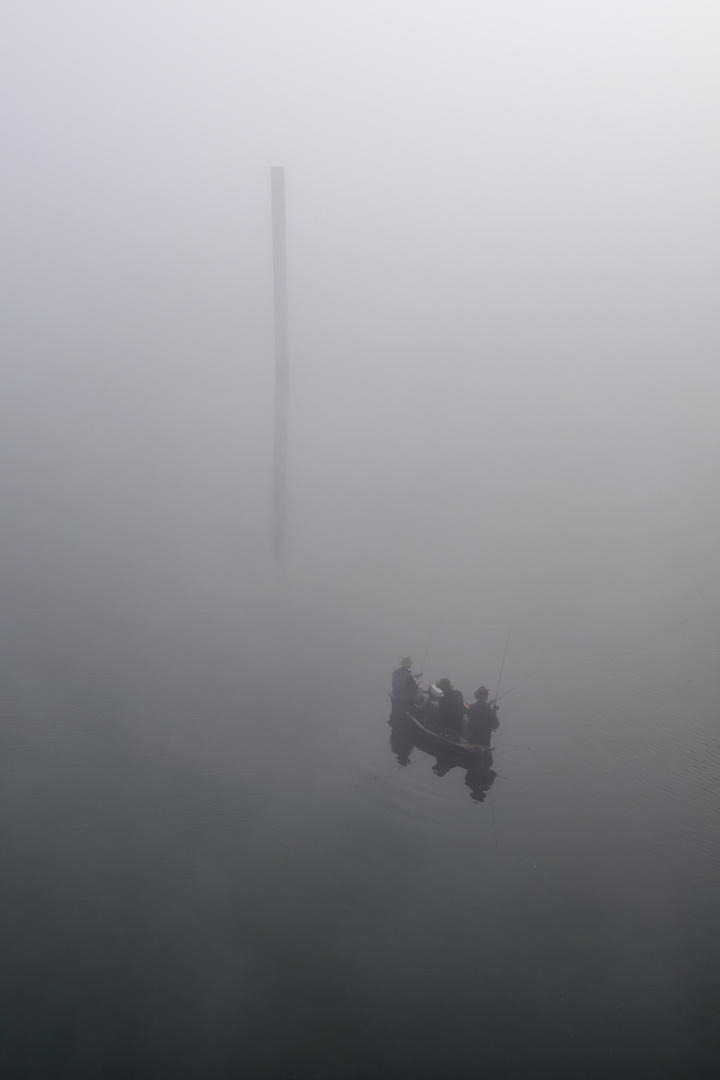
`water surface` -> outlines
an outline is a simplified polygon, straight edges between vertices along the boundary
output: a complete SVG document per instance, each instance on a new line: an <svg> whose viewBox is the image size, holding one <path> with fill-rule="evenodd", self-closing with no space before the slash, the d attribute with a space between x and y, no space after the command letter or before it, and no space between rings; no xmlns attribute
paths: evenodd
<svg viewBox="0 0 720 1080"><path fill-rule="evenodd" d="M4 943L2 1073L7 1077L444 1076L588 1076L709 1077L716 1074L718 1043L717 849L719 748L717 726L719 626L709 617L610 629L580 624L526 625L512 632L502 684L525 680L503 700L494 746L495 781L479 799L459 766L447 769L420 749L392 746L387 689L396 658L394 627L364 637L362 626L286 598L263 621L222 618L137 631L68 636L51 620L27 618L20 633L6 634L3 743L4 867L1 906ZM477 682L495 680L508 631L489 625L470 648L461 627L442 632L425 665L431 679L449 673L468 697Z"/></svg>

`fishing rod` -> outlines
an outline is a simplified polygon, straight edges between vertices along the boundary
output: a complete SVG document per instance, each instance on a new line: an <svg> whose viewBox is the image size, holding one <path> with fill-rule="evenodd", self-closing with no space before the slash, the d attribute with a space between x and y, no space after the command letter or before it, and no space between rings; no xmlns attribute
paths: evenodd
<svg viewBox="0 0 720 1080"><path fill-rule="evenodd" d="M537 669L535 672L531 673L512 686L501 695L495 699L496 702L516 688L529 678L538 673Z"/></svg>
<svg viewBox="0 0 720 1080"><path fill-rule="evenodd" d="M507 634L504 651L502 658L500 671L495 695L493 700L498 701L498 694L502 676L507 651L511 634L510 629Z"/></svg>
<svg viewBox="0 0 720 1080"><path fill-rule="evenodd" d="M422 670L424 667L425 661L427 656L438 624L439 618L439 613L434 622L431 632L427 647L426 649L420 665L420 675L422 675Z"/></svg>

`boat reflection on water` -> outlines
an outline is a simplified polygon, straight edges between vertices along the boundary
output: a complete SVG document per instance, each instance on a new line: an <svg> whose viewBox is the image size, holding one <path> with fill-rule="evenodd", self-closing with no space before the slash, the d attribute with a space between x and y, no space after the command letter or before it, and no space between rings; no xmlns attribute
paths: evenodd
<svg viewBox="0 0 720 1080"><path fill-rule="evenodd" d="M392 713L389 721L390 729L390 747L400 766L406 766L412 763L411 754L413 749L419 750L429 757L436 758L431 771L440 778L455 768L465 770L465 784L469 789L471 798L476 802L483 802L497 775L493 767L493 757L490 749L469 759L451 748L439 750L433 741L427 740L405 714Z"/></svg>

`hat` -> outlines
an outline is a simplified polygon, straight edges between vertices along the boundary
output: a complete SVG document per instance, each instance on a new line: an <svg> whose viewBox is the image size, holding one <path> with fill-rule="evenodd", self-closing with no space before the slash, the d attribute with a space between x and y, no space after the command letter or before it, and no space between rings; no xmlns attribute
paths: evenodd
<svg viewBox="0 0 720 1080"><path fill-rule="evenodd" d="M400 667L411 668L412 666L412 659L410 656L401 657L400 663Z"/></svg>

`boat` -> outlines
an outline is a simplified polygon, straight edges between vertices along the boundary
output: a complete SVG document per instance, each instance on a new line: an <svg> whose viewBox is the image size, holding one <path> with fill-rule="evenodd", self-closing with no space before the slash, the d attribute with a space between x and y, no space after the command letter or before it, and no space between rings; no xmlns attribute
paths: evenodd
<svg viewBox="0 0 720 1080"><path fill-rule="evenodd" d="M423 742L433 753L448 754L461 757L469 761L475 761L482 757L488 748L456 739L441 730L432 719L419 718L411 710L404 710L404 716L410 725L418 746L423 749Z"/></svg>

